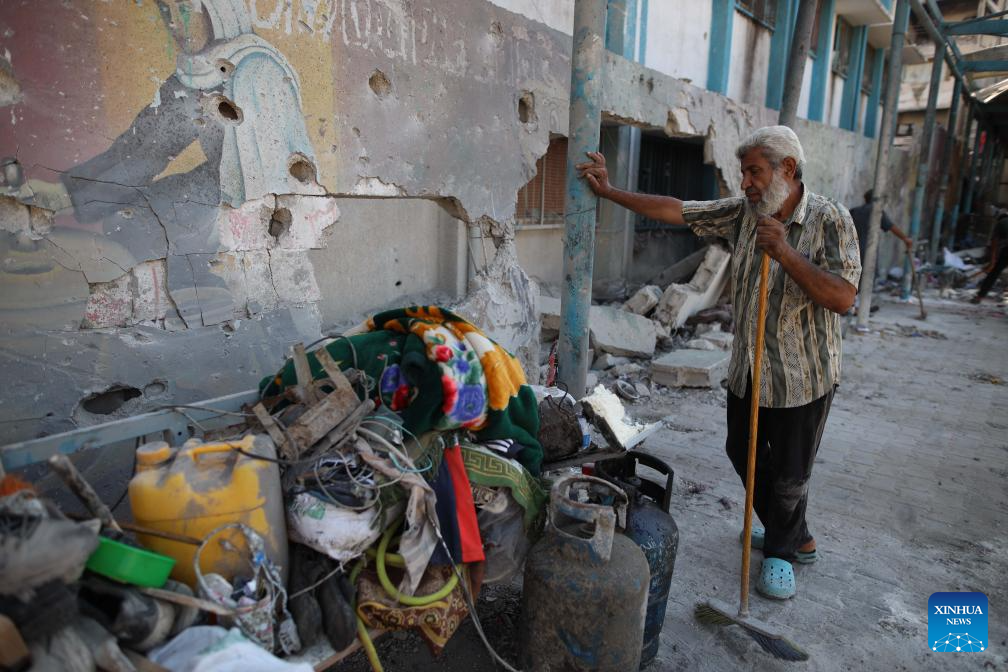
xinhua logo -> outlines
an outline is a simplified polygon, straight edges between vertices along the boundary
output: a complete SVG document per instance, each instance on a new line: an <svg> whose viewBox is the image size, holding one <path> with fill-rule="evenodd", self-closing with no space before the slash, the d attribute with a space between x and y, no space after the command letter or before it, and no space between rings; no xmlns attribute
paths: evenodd
<svg viewBox="0 0 1008 672"><path fill-rule="evenodd" d="M936 652L978 652L985 651L988 645L988 597L982 592L936 592L931 595L928 601L928 625L929 647Z"/></svg>

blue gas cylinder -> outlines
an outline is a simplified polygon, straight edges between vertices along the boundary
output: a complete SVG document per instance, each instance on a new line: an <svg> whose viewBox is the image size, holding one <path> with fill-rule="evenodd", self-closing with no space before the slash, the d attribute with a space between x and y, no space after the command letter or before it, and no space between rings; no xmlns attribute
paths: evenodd
<svg viewBox="0 0 1008 672"><path fill-rule="evenodd" d="M623 458L596 463L597 476L619 485L628 495L628 510L625 534L642 549L648 563L651 577L649 591L640 668L653 661L658 651L660 634L663 626L679 540L679 531L669 512L671 488L674 478L674 471L662 460L638 451L629 451ZM640 477L637 473L637 464L642 464L658 472L664 479L664 485Z"/></svg>
<svg viewBox="0 0 1008 672"><path fill-rule="evenodd" d="M617 524L625 524L627 498L624 492L612 483L594 477L572 474L559 479L551 489L548 522L542 538L530 551L525 568L519 627L519 646L522 668L527 672L569 671L620 672L637 669L640 663L649 580L648 564L641 549L625 535L615 534Z"/></svg>

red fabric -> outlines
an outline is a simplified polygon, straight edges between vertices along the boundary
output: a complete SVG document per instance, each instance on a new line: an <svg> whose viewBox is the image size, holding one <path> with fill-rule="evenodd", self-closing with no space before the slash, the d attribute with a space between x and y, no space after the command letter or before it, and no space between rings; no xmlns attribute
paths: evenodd
<svg viewBox="0 0 1008 672"><path fill-rule="evenodd" d="M485 561L485 557L478 525L474 501L472 495L471 485L465 470L460 446L456 444L444 451L443 466L448 468L452 481L456 502L456 515L458 523L462 561L466 563Z"/></svg>

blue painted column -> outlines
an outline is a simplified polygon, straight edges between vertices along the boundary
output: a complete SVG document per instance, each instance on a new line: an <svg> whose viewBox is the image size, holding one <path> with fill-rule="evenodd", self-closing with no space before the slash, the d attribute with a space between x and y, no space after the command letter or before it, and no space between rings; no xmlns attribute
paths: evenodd
<svg viewBox="0 0 1008 672"><path fill-rule="evenodd" d="M943 42L935 44L928 100L922 132L920 156L918 162L916 183L912 205L909 236L916 243L920 230L926 188L930 171L931 147L935 123L937 99L939 91L946 49L946 44ZM901 298L905 300L910 299L911 281L910 264L913 260L908 255L904 261Z"/></svg>
<svg viewBox="0 0 1008 672"><path fill-rule="evenodd" d="M871 90L867 104L864 122L864 133L866 137L872 138L876 136L877 115L882 93L881 89L885 62L885 51L881 49L874 50L875 56L873 61L872 84Z"/></svg>
<svg viewBox="0 0 1008 672"><path fill-rule="evenodd" d="M784 83L797 9L797 0L778 0L775 26L771 40L765 106L772 109L780 109L783 95Z"/></svg>
<svg viewBox="0 0 1008 672"><path fill-rule="evenodd" d="M839 127L856 132L860 109L861 86L867 43L867 29L864 25L853 30L851 48L851 61L843 89Z"/></svg>
<svg viewBox="0 0 1008 672"><path fill-rule="evenodd" d="M558 378L577 399L585 393L588 367L589 323L593 270L597 198L584 180L579 179L575 165L587 161L586 152L598 150L601 115L601 73L604 54L603 38L606 26L606 0L575 0L566 181L563 287L561 298L561 324L558 351Z"/></svg>
<svg viewBox="0 0 1008 672"><path fill-rule="evenodd" d="M929 257L932 263L937 263L942 235L944 208L948 190L949 176L951 171L952 157L955 144L955 136L961 93L961 80L956 78L948 117L946 138L942 160L938 167L941 176L940 180L939 191L932 228Z"/></svg>
<svg viewBox="0 0 1008 672"><path fill-rule="evenodd" d="M733 26L735 10L735 0L712 0L712 17L710 33L708 68L707 89L719 93L726 95L729 75Z"/></svg>
<svg viewBox="0 0 1008 672"><path fill-rule="evenodd" d="M832 40L835 17L835 0L823 0L818 32L816 55L812 71L809 105L808 120L823 122L826 91L829 83L830 75L829 63L832 51Z"/></svg>

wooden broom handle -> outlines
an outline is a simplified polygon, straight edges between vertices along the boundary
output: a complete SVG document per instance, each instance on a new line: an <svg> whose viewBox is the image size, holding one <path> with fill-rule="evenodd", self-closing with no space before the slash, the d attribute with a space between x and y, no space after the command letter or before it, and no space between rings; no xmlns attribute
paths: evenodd
<svg viewBox="0 0 1008 672"><path fill-rule="evenodd" d="M765 328L767 311L768 289L769 258L764 251L761 258L758 313L753 360L753 367L750 393L751 399L749 427L749 436L745 490L745 499L739 616L749 616L749 571L750 563L756 453L761 380L761 371L765 337Z"/></svg>

